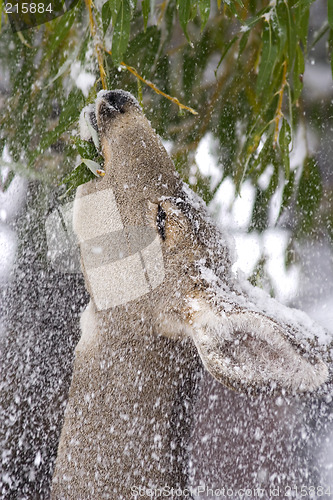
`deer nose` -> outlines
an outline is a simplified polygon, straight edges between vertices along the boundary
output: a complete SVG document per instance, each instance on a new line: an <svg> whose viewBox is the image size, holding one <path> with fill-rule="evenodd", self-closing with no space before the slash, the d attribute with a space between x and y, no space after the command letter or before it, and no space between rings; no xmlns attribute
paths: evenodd
<svg viewBox="0 0 333 500"><path fill-rule="evenodd" d="M115 91L110 91L103 95L103 99L113 108L119 112L122 113L126 112L125 111L125 106L128 102L128 101L124 95L119 93Z"/></svg>
<svg viewBox="0 0 333 500"><path fill-rule="evenodd" d="M128 92L121 90L114 90L112 91L100 91L98 94L98 99L100 99L106 103L110 109L119 113L125 113L129 106L133 106L138 109L141 110L141 109L136 99Z"/></svg>

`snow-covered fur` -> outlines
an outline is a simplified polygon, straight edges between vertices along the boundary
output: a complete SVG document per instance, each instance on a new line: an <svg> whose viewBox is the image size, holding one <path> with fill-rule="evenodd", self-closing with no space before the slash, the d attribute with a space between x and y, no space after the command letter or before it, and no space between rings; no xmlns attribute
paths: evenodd
<svg viewBox="0 0 333 500"><path fill-rule="evenodd" d="M79 187L74 205L74 228L80 244L82 267L91 301L82 318L82 337L77 347L73 378L59 449L53 484L53 498L130 498L134 487L178 487L186 484L183 467L186 429L190 426L191 404L198 367L196 349L206 369L220 382L236 389L293 392L313 391L328 379L328 368L319 356L319 344L327 345L329 340L324 331L302 313L283 307L245 282L237 281L232 273L228 240L214 225L202 200L183 184L163 146L131 94L121 91L99 93L95 106L90 105L80 120L89 120L82 130L85 140L90 134L101 148L105 161L105 176Z"/></svg>

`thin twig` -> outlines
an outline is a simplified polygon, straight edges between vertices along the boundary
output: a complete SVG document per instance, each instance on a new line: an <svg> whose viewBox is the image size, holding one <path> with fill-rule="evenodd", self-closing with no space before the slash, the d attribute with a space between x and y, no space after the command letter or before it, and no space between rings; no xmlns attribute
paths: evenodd
<svg viewBox="0 0 333 500"><path fill-rule="evenodd" d="M93 14L92 9L92 0L85 0L85 2L89 15L90 32L95 45L95 49L97 57L99 68L102 86L105 91L107 88L106 75L103 64L102 46L99 40L97 40L98 33L97 32L97 28Z"/></svg>
<svg viewBox="0 0 333 500"><path fill-rule="evenodd" d="M168 2L169 1L165 0L159 5L160 10L160 14L159 14L157 22L157 26L159 26L162 21L163 18L165 13L166 8L168 4Z"/></svg>
<svg viewBox="0 0 333 500"><path fill-rule="evenodd" d="M181 103L180 102L177 98L171 96L158 89L155 84L144 78L136 71L136 69L128 65L124 62L120 62L120 66L124 67L127 70L131 73L138 79L154 90L157 94L161 95L176 104L177 104L180 109L183 109L188 111L195 115L199 114L193 109ZM105 49L105 50L110 56L112 52Z"/></svg>
<svg viewBox="0 0 333 500"><path fill-rule="evenodd" d="M277 95L279 95L278 103L276 113L274 121L275 121L275 125L274 144L278 143L277 142L279 133L279 127L280 121L283 116L282 108L284 89L287 84L287 78L286 80L287 70L287 63L288 62L284 61L283 66L283 72L281 88L280 89L277 93Z"/></svg>

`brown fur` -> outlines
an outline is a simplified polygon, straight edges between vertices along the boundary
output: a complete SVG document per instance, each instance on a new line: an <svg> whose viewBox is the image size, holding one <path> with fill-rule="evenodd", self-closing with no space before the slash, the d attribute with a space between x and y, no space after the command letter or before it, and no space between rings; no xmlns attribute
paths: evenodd
<svg viewBox="0 0 333 500"><path fill-rule="evenodd" d="M210 220L203 203L192 195L180 180L168 155L133 97L126 93L116 91L99 95L96 105L97 125L105 162L106 177L86 183L78 189L74 211L74 225L81 244L82 267L91 302L82 319L82 337L76 349L74 372L53 481L52 499L130 498L134 487L186 487L186 444L199 365L195 344L206 368L221 382L242 389L278 386L284 390L299 391L313 390L327 379L327 368L313 352L294 338L303 330L282 308L281 320L255 304L233 279L228 248L221 234ZM103 271L106 262L123 262L124 253L131 258L139 255L144 264L141 279L149 284L142 295L128 301L121 297L121 289L128 283L128 292L132 293L140 281L129 271L125 277L119 274L119 295L110 289L115 285ZM103 192L108 193L112 215L104 214L103 207L95 206L92 213L84 211L89 196ZM162 252L162 261L144 260L144 248L153 241ZM93 257L93 252L102 250L102 256Z"/></svg>

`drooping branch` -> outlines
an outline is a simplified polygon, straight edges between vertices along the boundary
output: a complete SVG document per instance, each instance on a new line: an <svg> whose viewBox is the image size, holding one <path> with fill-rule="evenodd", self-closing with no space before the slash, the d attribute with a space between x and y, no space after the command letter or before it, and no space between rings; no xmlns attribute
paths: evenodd
<svg viewBox="0 0 333 500"><path fill-rule="evenodd" d="M92 8L92 0L84 0L89 14L89 19L90 31L92 38L94 42L95 50L97 58L102 86L105 91L107 87L106 75L103 63L102 45L99 39L97 26L93 15Z"/></svg>
<svg viewBox="0 0 333 500"><path fill-rule="evenodd" d="M172 102L178 105L179 108L188 111L194 115L198 115L198 113L192 108L181 103L180 102L176 97L173 97L165 93L159 89L158 89L156 85L148 80L144 79L136 70L136 69L130 66L123 62L119 64L126 69L131 73L137 78L151 88L158 94L161 95Z"/></svg>
<svg viewBox="0 0 333 500"><path fill-rule="evenodd" d="M282 81L280 89L277 93L278 97L279 96L275 117L274 119L275 123L274 144L276 144L278 140L279 132L279 127L280 121L283 116L282 107L283 101L283 97L285 86L287 85L287 81L286 77L287 73L287 61L284 61L283 66L283 70Z"/></svg>

